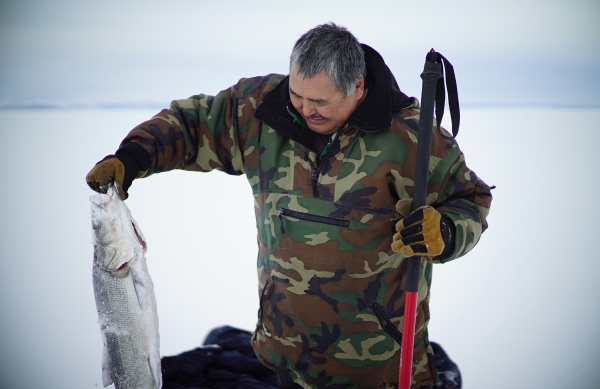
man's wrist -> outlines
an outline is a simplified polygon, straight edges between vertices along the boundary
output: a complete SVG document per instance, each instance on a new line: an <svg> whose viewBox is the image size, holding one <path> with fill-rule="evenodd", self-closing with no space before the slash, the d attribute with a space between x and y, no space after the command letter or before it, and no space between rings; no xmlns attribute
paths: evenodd
<svg viewBox="0 0 600 389"><path fill-rule="evenodd" d="M456 228L452 219L448 216L442 215L440 222L440 227L442 238L444 241L445 246L442 252L439 256L434 259L441 260L448 259L452 254L454 252L455 246Z"/></svg>
<svg viewBox="0 0 600 389"><path fill-rule="evenodd" d="M149 153L141 146L136 143L130 142L122 145L114 155L120 160L124 167L123 187L122 189L126 195L134 179L138 177L140 171L145 171L149 169L151 160Z"/></svg>
<svg viewBox="0 0 600 389"><path fill-rule="evenodd" d="M150 169L151 158L148 152L140 145L134 142L129 142L120 146L120 148L116 151L115 156L120 159L125 166L126 171L131 170L135 171L136 177L139 171L144 171Z"/></svg>

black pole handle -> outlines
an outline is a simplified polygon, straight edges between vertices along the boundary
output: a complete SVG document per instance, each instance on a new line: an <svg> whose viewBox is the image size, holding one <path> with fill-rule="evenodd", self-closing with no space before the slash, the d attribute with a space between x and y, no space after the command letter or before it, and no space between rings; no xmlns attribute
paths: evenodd
<svg viewBox="0 0 600 389"><path fill-rule="evenodd" d="M426 201L429 175L429 167L432 138L433 120L434 106L436 98L436 87L438 84L438 80L443 79L442 65L436 62L425 61L424 71L421 73L422 83L421 106L420 112L416 162L415 171L414 188L412 206L412 212L420 207L426 205ZM421 266L421 256L414 256L407 259L406 292L418 292ZM428 60L431 56L431 52L427 56Z"/></svg>
<svg viewBox="0 0 600 389"><path fill-rule="evenodd" d="M429 175L429 165L431 150L433 126L433 117L435 109L438 131L442 137L447 137L439 130L444 113L445 95L443 66L446 68L447 74L448 99L451 117L453 139L457 135L460 122L460 114L456 81L453 67L445 57L431 49L427 55L423 72L421 73L422 85L421 103L416 160L412 212L426 204ZM407 259L407 269L406 292L417 292L420 277L421 259L418 255Z"/></svg>

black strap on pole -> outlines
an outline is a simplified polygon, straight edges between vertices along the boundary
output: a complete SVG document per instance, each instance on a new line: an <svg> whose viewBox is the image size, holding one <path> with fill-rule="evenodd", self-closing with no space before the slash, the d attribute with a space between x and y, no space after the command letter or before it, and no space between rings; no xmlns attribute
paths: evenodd
<svg viewBox="0 0 600 389"><path fill-rule="evenodd" d="M440 64L439 68L442 74L442 75L437 81L435 88L435 114L437 121L437 128L441 127L441 124L444 113L445 99L445 90L447 87L448 97L448 103L451 116L453 139L457 136L460 123L460 112L456 80L453 66L443 55L431 49L426 58L426 62L430 62ZM445 79L446 83L446 87L444 89L444 67L446 71L446 75ZM440 133L441 136L447 139L449 138Z"/></svg>

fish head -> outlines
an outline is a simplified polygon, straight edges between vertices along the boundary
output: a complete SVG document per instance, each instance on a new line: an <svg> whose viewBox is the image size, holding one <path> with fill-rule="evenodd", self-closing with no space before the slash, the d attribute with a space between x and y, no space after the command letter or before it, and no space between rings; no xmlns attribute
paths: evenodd
<svg viewBox="0 0 600 389"><path fill-rule="evenodd" d="M132 218L128 209L119 196L111 187L106 194L98 194L90 197L94 248L94 260L97 266L109 271L126 274L128 262L135 258L140 253L146 252L146 244L142 235L136 231L135 222Z"/></svg>

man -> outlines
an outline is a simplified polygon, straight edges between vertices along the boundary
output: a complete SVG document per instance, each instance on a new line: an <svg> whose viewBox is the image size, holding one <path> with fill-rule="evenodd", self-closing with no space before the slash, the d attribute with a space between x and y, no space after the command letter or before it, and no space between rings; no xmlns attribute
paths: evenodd
<svg viewBox="0 0 600 389"><path fill-rule="evenodd" d="M129 133L114 156L108 156L91 170L86 179L93 190L104 191L113 179L123 199L133 179L173 169L208 171L216 169L235 175L245 174L253 190L258 233L259 315L252 343L259 360L278 373L282 387L327 388L391 388L397 386L406 270L405 257L417 253L428 258L421 278L417 314L412 385L416 388L429 387L439 381L427 334L429 290L433 263L443 263L464 255L476 244L485 228L491 197L488 186L466 167L462 153L444 129L434 131L427 205L407 217L413 189L419 112L417 100L404 95L380 55L369 46L361 45L349 31L332 23L315 27L297 40L290 59L290 76L274 75L244 79L215 96L198 95L178 101ZM232 240L238 231L232 228Z"/></svg>

